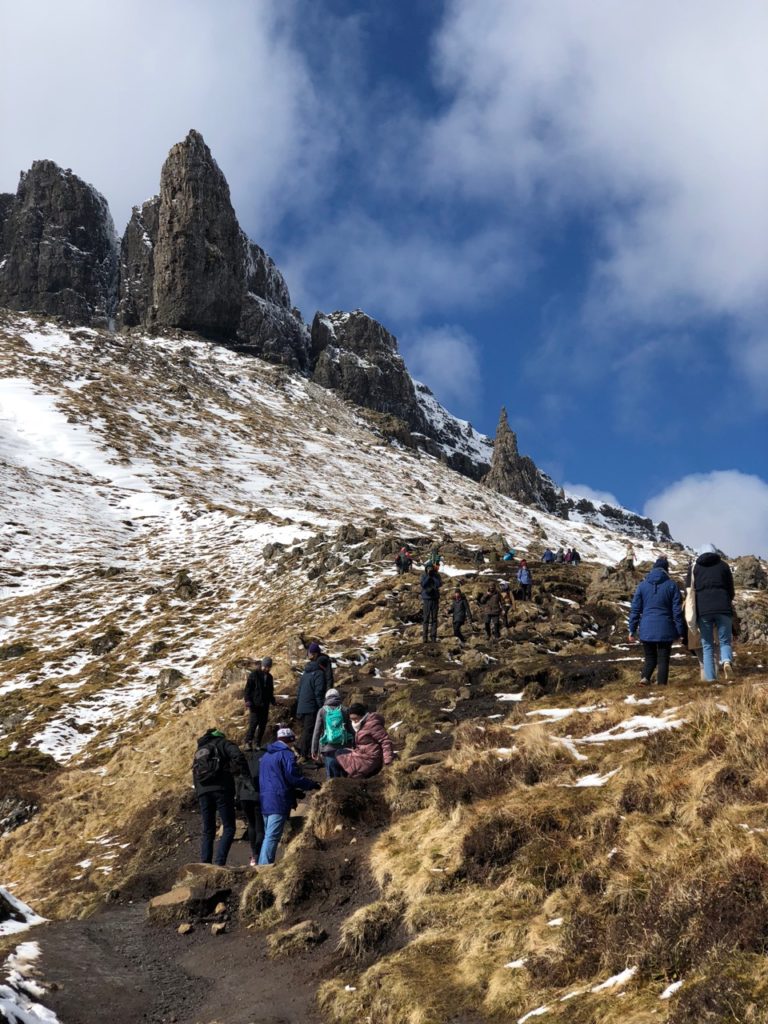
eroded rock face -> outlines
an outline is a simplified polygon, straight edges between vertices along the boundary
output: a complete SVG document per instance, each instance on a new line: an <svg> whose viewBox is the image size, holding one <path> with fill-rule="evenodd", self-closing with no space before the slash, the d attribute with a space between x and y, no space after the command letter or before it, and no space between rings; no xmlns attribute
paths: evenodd
<svg viewBox="0 0 768 1024"><path fill-rule="evenodd" d="M552 482L539 471L532 459L519 453L516 435L509 426L506 409L502 408L497 428L490 470L482 481L490 488L525 504L531 505L552 512L557 512L560 504L559 496Z"/></svg>
<svg viewBox="0 0 768 1024"><path fill-rule="evenodd" d="M68 170L63 170L50 160L35 161L30 170L22 174L16 196L3 195L0 201L0 305L61 316L74 323L107 325L113 314L116 302L118 267L117 240L106 200L95 189Z"/></svg>
<svg viewBox="0 0 768 1024"><path fill-rule="evenodd" d="M298 312L292 309L289 291L286 282L271 257L261 248L243 235L246 273L246 287L238 330L238 341L244 350L270 361L304 371L309 367L309 330Z"/></svg>
<svg viewBox="0 0 768 1024"><path fill-rule="evenodd" d="M200 134L191 130L186 139L172 148L161 172L157 235L154 251L153 301L155 323L161 327L179 327L215 337L234 337L240 320L245 283L245 266L241 232L231 202L228 184Z"/></svg>
<svg viewBox="0 0 768 1024"><path fill-rule="evenodd" d="M160 198L157 196L134 208L121 243L120 268L120 294L117 320L120 326L150 325L153 319L154 257L158 233Z"/></svg>

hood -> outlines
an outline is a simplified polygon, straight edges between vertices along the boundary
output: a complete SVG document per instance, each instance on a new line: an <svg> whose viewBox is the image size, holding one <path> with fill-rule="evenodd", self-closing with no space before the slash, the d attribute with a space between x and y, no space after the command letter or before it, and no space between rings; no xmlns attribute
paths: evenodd
<svg viewBox="0 0 768 1024"><path fill-rule="evenodd" d="M274 753L289 749L288 745L280 741L276 741L269 744L267 748L267 753Z"/></svg>
<svg viewBox="0 0 768 1024"><path fill-rule="evenodd" d="M224 734L220 730L208 729L204 734L197 739L197 746L200 747L208 743L213 739L220 738L224 738Z"/></svg>
<svg viewBox="0 0 768 1024"><path fill-rule="evenodd" d="M654 568L645 578L646 582L657 586L666 581L670 578L667 572L660 568Z"/></svg>
<svg viewBox="0 0 768 1024"><path fill-rule="evenodd" d="M716 564L721 561L720 556L716 553L711 553L707 552L698 557L696 564L704 566L711 566Z"/></svg>
<svg viewBox="0 0 768 1024"><path fill-rule="evenodd" d="M324 701L324 707L338 707L342 705L342 701L340 696L332 696L330 697L326 697Z"/></svg>

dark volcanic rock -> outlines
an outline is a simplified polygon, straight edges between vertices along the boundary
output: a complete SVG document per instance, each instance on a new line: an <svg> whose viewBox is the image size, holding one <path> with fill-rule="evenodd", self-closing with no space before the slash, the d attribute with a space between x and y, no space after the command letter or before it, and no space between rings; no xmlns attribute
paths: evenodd
<svg viewBox="0 0 768 1024"><path fill-rule="evenodd" d="M156 243L154 247L154 317L158 326L189 329L218 338L234 337L239 323L245 284L245 265L242 236L231 202L228 184L200 134L191 130L186 139L172 148L162 169Z"/></svg>
<svg viewBox="0 0 768 1024"><path fill-rule="evenodd" d="M271 257L261 248L243 236L246 272L246 288L238 331L238 342L243 349L270 361L306 371L309 363L309 330L297 311L292 310L287 284Z"/></svg>
<svg viewBox="0 0 768 1024"><path fill-rule="evenodd" d="M9 200L5 194L0 202L0 305L61 316L73 322L106 324L114 313L117 285L117 242L106 200L92 187L68 170L63 170L50 160L34 161L30 170L22 174L16 195Z"/></svg>
<svg viewBox="0 0 768 1024"><path fill-rule="evenodd" d="M289 290L284 278L273 259L259 246L248 240L246 236L242 234L242 241L245 248L246 272L246 287L248 292L265 301L291 311L291 302Z"/></svg>
<svg viewBox="0 0 768 1024"><path fill-rule="evenodd" d="M519 454L516 435L509 426L506 409L502 408L495 438L491 469L482 482L490 488L523 503L543 509L550 512L557 512L561 502L558 494L551 480L539 471L532 459Z"/></svg>
<svg viewBox="0 0 768 1024"><path fill-rule="evenodd" d="M156 196L139 206L134 207L121 244L120 267L120 293L117 319L119 326L149 325L153 319L154 256L158 233L160 197Z"/></svg>

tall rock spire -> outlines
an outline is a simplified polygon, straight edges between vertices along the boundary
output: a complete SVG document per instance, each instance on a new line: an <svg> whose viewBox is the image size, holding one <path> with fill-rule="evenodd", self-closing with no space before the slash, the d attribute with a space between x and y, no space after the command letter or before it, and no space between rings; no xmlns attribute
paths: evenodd
<svg viewBox="0 0 768 1024"><path fill-rule="evenodd" d="M509 424L506 409L502 407L496 431L491 467L483 482L487 487L523 503L551 511L556 511L559 503L559 497L551 480L539 471L532 459L519 454L517 439Z"/></svg>

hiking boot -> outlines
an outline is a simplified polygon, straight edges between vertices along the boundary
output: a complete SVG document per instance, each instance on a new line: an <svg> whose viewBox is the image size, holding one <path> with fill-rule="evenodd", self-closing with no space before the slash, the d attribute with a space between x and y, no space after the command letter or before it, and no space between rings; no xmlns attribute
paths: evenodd
<svg viewBox="0 0 768 1024"><path fill-rule="evenodd" d="M252 868L257 866L257 862L255 858L252 856L249 861L249 867L253 867Z"/></svg>
<svg viewBox="0 0 768 1024"><path fill-rule="evenodd" d="M652 681L647 679L643 676L641 676L639 680L639 685L644 686L650 686Z"/></svg>

